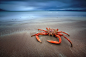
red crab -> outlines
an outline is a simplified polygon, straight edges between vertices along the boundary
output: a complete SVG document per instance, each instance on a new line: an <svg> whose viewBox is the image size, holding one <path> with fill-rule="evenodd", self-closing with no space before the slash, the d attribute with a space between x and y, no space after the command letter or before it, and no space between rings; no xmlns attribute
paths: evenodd
<svg viewBox="0 0 86 57"><path fill-rule="evenodd" d="M60 44L62 40L61 41L61 36L62 36L70 42L72 48L72 46L73 46L71 41L66 37L61 33L63 33L68 35L69 37L70 35L64 32L60 31L57 30L59 29L55 29L47 28L45 29L47 30L37 29L45 32L38 33L31 36L32 38L32 36L36 36L36 38L40 43L41 41L38 36L41 35L49 35L50 36L51 35L56 37L60 40L59 41L47 40L49 42L55 44Z"/></svg>

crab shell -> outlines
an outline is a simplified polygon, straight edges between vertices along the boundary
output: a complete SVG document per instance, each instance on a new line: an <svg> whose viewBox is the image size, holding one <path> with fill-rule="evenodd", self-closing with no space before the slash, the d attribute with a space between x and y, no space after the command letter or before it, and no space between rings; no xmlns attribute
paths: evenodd
<svg viewBox="0 0 86 57"><path fill-rule="evenodd" d="M50 35L56 35L57 34L57 30L55 29L51 29L47 30L47 33Z"/></svg>

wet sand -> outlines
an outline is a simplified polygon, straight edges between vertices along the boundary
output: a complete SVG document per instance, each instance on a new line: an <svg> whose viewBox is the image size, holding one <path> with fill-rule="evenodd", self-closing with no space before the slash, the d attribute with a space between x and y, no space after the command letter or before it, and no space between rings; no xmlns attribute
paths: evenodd
<svg viewBox="0 0 86 57"><path fill-rule="evenodd" d="M61 18L57 17L59 18L46 18L31 20L27 20L27 22L26 23L22 23L10 25L6 25L0 26L0 57L86 57L86 20L81 20L74 18L76 19L72 18ZM45 31L46 27L51 28L57 29L58 27L59 31L63 31L68 33L70 36L70 37L66 35L65 36L69 38L73 44L73 46L72 48L70 44L65 38L61 37L62 39L62 41L60 45L58 45L52 44L47 42L47 40L57 40L58 42L58 39L54 37L50 36L44 36L40 35L39 38L41 39L42 43L40 43L36 40L35 36L33 37L30 36L36 33L41 32L41 31L36 30L39 29L44 29Z"/></svg>

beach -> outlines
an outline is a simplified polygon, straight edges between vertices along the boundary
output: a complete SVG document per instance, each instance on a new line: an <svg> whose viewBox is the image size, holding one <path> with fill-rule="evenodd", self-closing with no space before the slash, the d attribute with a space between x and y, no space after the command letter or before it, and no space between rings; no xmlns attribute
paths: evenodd
<svg viewBox="0 0 86 57"><path fill-rule="evenodd" d="M3 26L3 22L1 22L2 24L0 26L0 57L86 57L86 24L85 26L86 22L86 17L56 17L58 18L54 17L56 18L52 17L54 18L44 18L34 19L23 21L25 23L20 22L22 23L18 23L15 20L15 22L11 23L11 20L9 24L9 21L7 24L5 21ZM59 40L55 37L54 37L47 35L46 36L40 35L39 37L42 42L43 43L41 43L37 41L35 36L31 37L31 35L41 32L43 31L38 31L38 29L42 29L46 30L46 26L47 28L58 29L60 30L58 31L62 31L67 33L71 36L70 37L64 34L68 39L70 39L73 45L73 47L71 47L71 44L63 37L61 37L62 41L61 44L58 45L49 43L48 44L47 40L54 40L58 41ZM14 23L16 22L16 24Z"/></svg>
<svg viewBox="0 0 86 57"><path fill-rule="evenodd" d="M86 57L86 44L85 46L86 40L86 24L85 26L86 22L86 14L85 12L81 12L65 11L37 11L33 12L0 12L0 57ZM62 41L61 44L58 45L49 43L48 44L47 40L52 40L56 41L60 40L58 38L47 35L46 36L44 35L40 35L39 37L42 42L43 43L41 43L37 41L35 36L31 37L31 35L33 35L37 33L44 32L42 31L38 31L38 29L41 29L46 30L46 26L48 28L55 29L59 29L59 31L62 31L67 33L71 36L70 37L64 34L68 39L70 39L73 45L73 47L71 47L71 45L65 38L61 36Z"/></svg>

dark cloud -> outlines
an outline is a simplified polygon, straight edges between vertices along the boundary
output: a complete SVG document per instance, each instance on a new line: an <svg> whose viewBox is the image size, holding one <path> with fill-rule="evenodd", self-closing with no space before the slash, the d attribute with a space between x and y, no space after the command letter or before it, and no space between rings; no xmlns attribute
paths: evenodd
<svg viewBox="0 0 86 57"><path fill-rule="evenodd" d="M70 9L68 10L80 9L81 10L86 9L86 0L0 0L0 9L8 10L13 11L21 11L34 10L67 10Z"/></svg>

